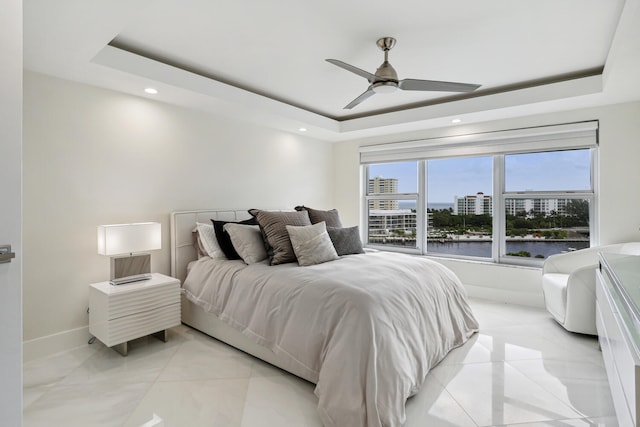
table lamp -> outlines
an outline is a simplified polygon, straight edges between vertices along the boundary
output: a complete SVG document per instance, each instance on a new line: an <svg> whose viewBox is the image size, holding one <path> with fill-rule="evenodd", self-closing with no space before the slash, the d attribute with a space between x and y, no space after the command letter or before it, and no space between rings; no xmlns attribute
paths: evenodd
<svg viewBox="0 0 640 427"><path fill-rule="evenodd" d="M111 256L111 266L110 283L116 285L150 279L150 254L141 252L161 249L161 224L156 222L103 225L98 226L98 253L102 255Z"/></svg>

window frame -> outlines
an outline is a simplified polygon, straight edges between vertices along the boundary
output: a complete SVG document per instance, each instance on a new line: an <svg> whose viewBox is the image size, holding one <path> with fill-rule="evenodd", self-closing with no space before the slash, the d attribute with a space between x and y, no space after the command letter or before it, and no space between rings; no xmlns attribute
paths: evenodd
<svg viewBox="0 0 640 427"><path fill-rule="evenodd" d="M362 211L363 225L363 230L365 246L372 249L385 250L393 249L393 251L414 254L422 254L424 245L424 236L426 233L425 220L426 222L426 209L419 209L424 203L426 177L423 162L417 159L417 193L368 193L369 184L369 165L363 165L363 187L364 201ZM369 243L369 202L375 200L416 200L416 248L411 248L400 246L388 245ZM399 162L384 162L387 163L401 163Z"/></svg>
<svg viewBox="0 0 640 427"><path fill-rule="evenodd" d="M491 136L497 136L502 132L494 132L479 145L473 141L448 146L445 140L435 144L426 144L426 140L392 144L387 144L381 149L376 146L361 147L361 170L362 184L361 212L362 236L366 247L382 250L402 252L429 256L537 267L541 266L544 260L506 255L506 199L584 199L589 201L589 216L590 246L596 246L599 240L598 201L598 121L592 121L538 128L532 128L532 132L524 133L519 141L516 134L523 130L507 131L510 141L517 140L510 150L504 143L504 138L495 138L500 142L494 145ZM493 216L492 253L491 258L432 253L428 252L427 229L427 164L430 159L491 156L493 160L493 193L492 202ZM590 157L590 190L582 191L505 191L505 155L513 154L564 151L573 149L589 149ZM416 200L416 248L408 248L397 246L369 243L369 224L368 211L369 201L377 199L398 200ZM369 164L396 163L404 161L418 161L418 193L380 193L368 194ZM368 156L366 162L362 161L363 156ZM388 155L383 154L385 149L389 150ZM453 137L456 141L461 137Z"/></svg>
<svg viewBox="0 0 640 427"><path fill-rule="evenodd" d="M490 262L494 260L493 253L495 246L495 212L492 216L493 220L492 227L493 227L492 240L492 257L483 257L467 255L450 254L434 252L429 252L428 247L428 238L427 240L422 255L433 257L470 260L484 262ZM479 155L476 154L472 155L455 156L441 157L443 156L434 157L422 160L424 164L425 170L424 184L425 188L425 202L424 209L426 213L428 203L426 203L428 190L427 176L429 160L438 160L456 158L466 158L489 157L493 157L492 155L482 154ZM493 205L491 209L495 209L495 201L492 201ZM495 175L493 179L495 187ZM493 160L494 166L495 164L495 160ZM425 237L426 235L426 229L425 231Z"/></svg>
<svg viewBox="0 0 640 427"><path fill-rule="evenodd" d="M497 173L500 177L500 182L494 185L494 191L499 190L496 194L500 194L498 205L493 207L499 209L500 218L499 223L500 230L498 250L493 254L498 263L537 266L541 266L544 261L535 259L511 256L506 255L506 199L583 199L589 201L589 225L590 237L589 246L595 246L599 240L597 222L595 217L597 211L596 207L597 193L596 189L597 161L598 152L597 148L591 147L589 151L590 157L590 184L591 190L542 191L506 191L506 165L505 158L507 154L497 155L494 159L494 177ZM566 149L560 148L558 149L537 150L530 153L567 151ZM496 221L494 217L494 226Z"/></svg>

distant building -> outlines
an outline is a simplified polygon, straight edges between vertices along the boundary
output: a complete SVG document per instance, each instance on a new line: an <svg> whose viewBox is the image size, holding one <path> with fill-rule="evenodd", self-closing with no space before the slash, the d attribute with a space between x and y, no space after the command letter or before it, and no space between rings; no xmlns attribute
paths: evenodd
<svg viewBox="0 0 640 427"><path fill-rule="evenodd" d="M505 204L506 215L516 216L519 213L526 212L530 211L533 207L533 200L529 199L506 199Z"/></svg>
<svg viewBox="0 0 640 427"><path fill-rule="evenodd" d="M565 216L568 214L567 207L570 199L506 199L505 203L505 207L507 215L516 215L520 213L526 213L529 215L536 213L547 215L554 213L561 216Z"/></svg>
<svg viewBox="0 0 640 427"><path fill-rule="evenodd" d="M475 195L469 195L462 197L454 196L453 215L493 215L492 195L485 195L481 192L479 192Z"/></svg>
<svg viewBox="0 0 640 427"><path fill-rule="evenodd" d="M558 215L564 216L568 215L567 208L570 199L522 199L510 198L505 200L505 209L507 215L515 215L523 213L530 215L537 213L548 215L554 213ZM470 195L462 197L454 196L453 215L492 215L492 196L479 192L475 195Z"/></svg>
<svg viewBox="0 0 640 427"><path fill-rule="evenodd" d="M374 210L369 210L369 235L388 235L394 231L399 231L407 233L415 232L417 222L416 217L416 213L409 209L402 209L390 210L386 209Z"/></svg>
<svg viewBox="0 0 640 427"><path fill-rule="evenodd" d="M375 177L368 180L368 194L373 194L398 193L398 178L389 178ZM369 210L398 210L399 208L398 200L371 200L369 203Z"/></svg>

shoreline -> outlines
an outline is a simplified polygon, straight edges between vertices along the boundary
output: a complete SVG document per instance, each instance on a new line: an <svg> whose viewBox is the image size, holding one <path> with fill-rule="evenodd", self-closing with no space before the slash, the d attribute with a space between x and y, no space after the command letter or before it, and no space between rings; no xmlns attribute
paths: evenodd
<svg viewBox="0 0 640 427"><path fill-rule="evenodd" d="M469 242L491 242L493 238L473 237L447 238L438 238L428 237L427 240L428 242L437 243L446 243ZM525 238L506 238L505 241L508 242L590 242L589 239L570 239L534 238Z"/></svg>
<svg viewBox="0 0 640 427"><path fill-rule="evenodd" d="M492 242L493 238L488 238L473 236L475 237L447 238L440 238L428 237L426 242L435 243L483 243ZM505 241L510 243L517 242L532 242L537 243L554 242L552 243L562 242L589 243L590 239L570 239L534 238L506 238ZM388 236L376 238L376 236L370 236L370 239L375 240L398 241L406 241L415 240L415 238L399 237L392 237Z"/></svg>

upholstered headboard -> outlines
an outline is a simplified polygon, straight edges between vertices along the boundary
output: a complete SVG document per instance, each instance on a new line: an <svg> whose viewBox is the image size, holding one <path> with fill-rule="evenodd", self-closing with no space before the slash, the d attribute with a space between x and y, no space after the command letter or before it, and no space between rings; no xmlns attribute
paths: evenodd
<svg viewBox="0 0 640 427"><path fill-rule="evenodd" d="M171 213L170 223L171 241L171 275L183 282L187 274L187 267L190 262L197 259L197 254L193 245L192 232L196 226L196 222L209 223L211 219L227 221L238 221L247 219L251 217L247 210L196 210L194 211L181 211Z"/></svg>

